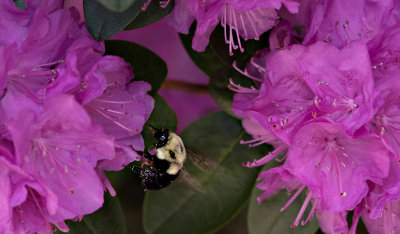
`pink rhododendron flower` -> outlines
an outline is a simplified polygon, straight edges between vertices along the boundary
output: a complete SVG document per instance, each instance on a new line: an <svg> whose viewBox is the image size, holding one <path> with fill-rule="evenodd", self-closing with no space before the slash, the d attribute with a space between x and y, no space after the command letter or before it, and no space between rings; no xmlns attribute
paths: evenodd
<svg viewBox="0 0 400 234"><path fill-rule="evenodd" d="M114 158L114 145L113 138L102 133L101 129L94 125L85 110L74 100L73 96L58 95L45 102L42 110L39 115L28 109L21 110L20 114L11 119L7 125L13 140L16 152L16 161L23 170L44 186L54 192L58 199L57 209L62 213L64 219L69 219L79 215L91 213L101 207L103 200L103 187L94 169L98 160Z"/></svg>
<svg viewBox="0 0 400 234"><path fill-rule="evenodd" d="M268 131L272 133L288 145L290 141L292 131L299 127L299 123L308 119L313 119L312 114L315 108L313 105L314 94L303 80L297 68L297 60L304 52L303 46L294 46L287 50L281 50L272 52L266 56L265 72L263 80L256 80L262 83L259 91L255 89L251 90L252 94L247 94L245 88L239 87L238 91L242 93L236 94L234 98L233 109L237 114L244 110L251 118L255 119ZM281 69L281 65L284 61L286 65L286 69ZM246 102L240 101L241 99L246 100Z"/></svg>
<svg viewBox="0 0 400 234"><path fill-rule="evenodd" d="M369 136L358 139L353 139L349 137L343 129L334 124L321 122L307 124L297 132L289 149L285 165L285 168L293 174L298 180L307 185L316 197L321 199L321 205L322 209L332 212L337 212L354 209L356 206L368 192L367 180L378 182L389 175L389 154L388 152L378 137Z"/></svg>
<svg viewBox="0 0 400 234"><path fill-rule="evenodd" d="M315 105L322 111L329 116L329 120L339 123L348 131L352 133L373 118L373 111L374 85L368 51L365 43L359 42L354 42L340 50L330 44L322 42L317 42L316 44L309 46L299 61L299 69L303 79L313 91L316 95L315 100Z"/></svg>
<svg viewBox="0 0 400 234"><path fill-rule="evenodd" d="M391 0L376 1L372 0L351 0L347 1L335 0L328 0L324 1L305 1L304 8L300 7L300 12L303 16L301 20L307 29L305 40L306 44L314 43L318 41L328 41L339 48L346 46L350 41L360 40L367 42L375 37L380 31L388 20L395 1Z"/></svg>
<svg viewBox="0 0 400 234"><path fill-rule="evenodd" d="M296 13L298 8L299 3L293 0L279 1L263 1L255 0L243 2L244 1L228 1L224 0L210 1L188 0L178 0L171 16L171 22L176 28L178 32L187 33L193 20L196 19L197 24L195 36L193 39L193 49L200 52L204 50L209 42L209 38L212 32L219 22L224 27L225 37L225 42L229 45L230 55L234 49L243 50L240 40L240 36L245 39L257 39L265 31L272 28L277 18L276 10L281 8L283 3L291 13Z"/></svg>

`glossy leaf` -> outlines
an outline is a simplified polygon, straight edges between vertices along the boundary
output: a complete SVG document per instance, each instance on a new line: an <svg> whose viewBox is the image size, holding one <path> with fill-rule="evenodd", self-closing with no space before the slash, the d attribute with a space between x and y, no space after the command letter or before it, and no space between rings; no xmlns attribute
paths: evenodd
<svg viewBox="0 0 400 234"><path fill-rule="evenodd" d="M209 172L202 172L188 160L185 163L185 168L191 175L199 180L206 192L202 193L179 181L181 178L171 185L161 190L147 192L144 207L144 227L147 233L205 233L214 232L226 224L239 213L248 200L257 175L257 169L243 168L242 163L251 159L257 158L266 154L268 150L266 146L254 148L239 144L240 140L247 137L242 129L240 121L222 112L218 112L209 115L195 122L182 132L181 136L187 148L196 153L208 157L219 165L217 170Z"/></svg>
<svg viewBox="0 0 400 234"><path fill-rule="evenodd" d="M106 55L116 55L121 57L125 59L125 61L129 62L133 68L133 72L135 76L133 80L142 80L147 82L151 84L152 88L150 94L152 95L156 94L159 89L164 81L168 72L166 63L157 55L148 49L138 44L126 41L116 40L110 40L105 42L106 50Z"/></svg>
<svg viewBox="0 0 400 234"><path fill-rule="evenodd" d="M118 12L122 12L126 10L131 6L134 1L135 0L111 0L113 1L107 0L96 0L99 2L106 8L111 11Z"/></svg>
<svg viewBox="0 0 400 234"><path fill-rule="evenodd" d="M27 9L26 8L26 6L24 0L14 0L15 5L20 9L23 10Z"/></svg>
<svg viewBox="0 0 400 234"><path fill-rule="evenodd" d="M155 102L154 104L154 108L150 117L144 126L151 126L157 128L166 128L172 131L176 131L177 125L177 118L173 110L168 104L162 97L158 95L154 95L153 98ZM145 127L142 132L142 134L145 144L145 148L147 149L155 143L154 137L149 129Z"/></svg>
<svg viewBox="0 0 400 234"><path fill-rule="evenodd" d="M157 0L153 0L149 5L146 10L141 12L124 30L130 30L139 28L144 27L164 18L166 16L170 13L174 6L174 1L172 0L170 2L165 8L160 7L160 2Z"/></svg>
<svg viewBox="0 0 400 234"><path fill-rule="evenodd" d="M231 110L234 92L228 89L229 82L229 78L232 78L236 84L240 84L244 87L249 87L254 84L252 81L233 68L232 64L235 60L240 69L244 69L246 64L254 53L258 50L268 46L268 33L265 33L261 36L259 41L253 40L243 41L243 46L246 52L242 53L236 51L233 56L229 56L228 46L225 42L223 33L223 29L220 25L215 29L210 37L210 42L205 51L200 54L192 49L192 41L194 34L194 25L192 25L190 32L188 35L179 34L183 44L189 55L196 65L210 77L209 91L214 100L224 111L233 116L232 110Z"/></svg>
<svg viewBox="0 0 400 234"><path fill-rule="evenodd" d="M265 200L258 206L257 197L261 195L263 191L254 186L251 196L247 217L249 234L285 233L307 234L314 233L319 229L319 226L316 217L310 222L303 226L300 225L294 228L289 227L295 220L305 198L304 192L298 196L284 212L280 212L280 209L287 203L291 196L284 190L273 196ZM303 218L306 219L311 208L311 202L308 208L304 214ZM263 167L263 171L275 165L270 165L270 163Z"/></svg>
<svg viewBox="0 0 400 234"><path fill-rule="evenodd" d="M105 195L105 201L102 208L92 214L84 216L83 220L79 222L75 222L69 221L66 222L70 229L69 233L72 234L119 234L126 233L126 228L125 219L120 205L117 197L112 197L107 192ZM57 233L61 234L63 232L57 231Z"/></svg>
<svg viewBox="0 0 400 234"><path fill-rule="evenodd" d="M105 40L112 37L117 33L125 28L134 18L138 16L141 11L143 4L148 0L134 0L130 7L125 11L120 13L111 11L106 8L100 3L96 0L84 0L83 4L85 19L87 28L92 37L98 40Z"/></svg>

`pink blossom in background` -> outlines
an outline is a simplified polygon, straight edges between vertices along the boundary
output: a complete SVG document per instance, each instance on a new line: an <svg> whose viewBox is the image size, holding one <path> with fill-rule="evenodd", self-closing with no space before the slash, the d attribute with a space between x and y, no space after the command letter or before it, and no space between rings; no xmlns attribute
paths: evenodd
<svg viewBox="0 0 400 234"><path fill-rule="evenodd" d="M153 99L146 93L150 88L149 84L142 82L132 82L128 87L124 85L133 78L131 67L120 58L113 56L104 56L104 44L91 38L83 24L79 24L79 15L75 8L62 9L62 1L45 1L33 0L25 2L26 10L20 10L10 1L1 8L2 15L10 15L0 21L0 53L2 64L0 72L2 93L1 103L1 121L0 166L2 170L0 181L3 189L0 233L49 233L54 231L52 224L64 232L69 230L64 221L68 219L81 219L84 215L92 213L103 205L103 194L107 188L113 196L115 193L102 170L120 170L130 162L138 158L137 154L127 150L130 144L141 150L144 146L140 133L153 108Z"/></svg>
<svg viewBox="0 0 400 234"><path fill-rule="evenodd" d="M129 31L122 31L112 38L114 39L127 40L143 45L151 50L161 57L167 64L168 72L166 84L172 81L169 86L164 84L158 93L163 97L177 114L178 122L178 132L182 131L185 127L199 118L207 114L220 109L211 98L205 85L208 84L208 78L192 61L183 47L178 35L174 29L167 24L167 18L145 27ZM174 85L174 81L183 82L189 87ZM168 37L168 41L163 39ZM194 86L194 90L190 88Z"/></svg>

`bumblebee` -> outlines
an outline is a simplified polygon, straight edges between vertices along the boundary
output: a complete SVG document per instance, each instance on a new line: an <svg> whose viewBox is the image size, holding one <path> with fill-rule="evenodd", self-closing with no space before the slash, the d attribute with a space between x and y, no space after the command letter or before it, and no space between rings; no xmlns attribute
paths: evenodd
<svg viewBox="0 0 400 234"><path fill-rule="evenodd" d="M156 142L154 145L156 151L155 155L148 152L135 151L147 160L141 164L141 167L134 167L133 170L137 172L141 178L141 182L145 190L156 190L161 189L171 184L178 176L182 177L185 182L195 189L201 192L205 192L200 182L183 169L183 165L187 157L198 167L202 170L205 171L209 170L210 165L214 165L216 164L199 155L187 151L181 138L175 133L167 129L157 129L151 126L150 129Z"/></svg>
<svg viewBox="0 0 400 234"><path fill-rule="evenodd" d="M157 154L153 155L148 152L144 152L136 151L147 160L142 165L140 168L134 168L134 170L138 172L143 186L147 190L154 190L161 189L169 185L180 175L183 164L186 159L186 150L182 140L177 134L167 129L158 129L151 127L150 128L156 141L154 146Z"/></svg>

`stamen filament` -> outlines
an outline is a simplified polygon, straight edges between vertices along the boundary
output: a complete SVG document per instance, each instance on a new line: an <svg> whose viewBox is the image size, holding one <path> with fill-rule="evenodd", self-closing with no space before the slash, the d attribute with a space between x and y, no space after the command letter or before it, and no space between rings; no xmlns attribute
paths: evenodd
<svg viewBox="0 0 400 234"><path fill-rule="evenodd" d="M282 212L288 207L289 207L292 202L296 199L303 190L305 187L304 183L296 192L288 201L280 210Z"/></svg>
<svg viewBox="0 0 400 234"><path fill-rule="evenodd" d="M291 226L291 228L293 228L297 226L299 225L297 224L299 224L302 217L305 211L312 196L312 194L310 191L307 195L307 196L294 222Z"/></svg>
<svg viewBox="0 0 400 234"><path fill-rule="evenodd" d="M306 220L301 221L301 225L303 226L307 224L307 223L313 219L317 204L317 202L314 202L308 216ZM309 193L311 194L311 190Z"/></svg>
<svg viewBox="0 0 400 234"><path fill-rule="evenodd" d="M132 129L116 121L111 117L107 115L101 111L92 107L90 109L100 114L114 123L123 129L130 132L137 133L138 133L138 129Z"/></svg>
<svg viewBox="0 0 400 234"><path fill-rule="evenodd" d="M256 160L252 161L254 162L249 162L243 163L243 166L251 168L252 167L254 167L266 164L267 163L276 157L286 149L287 149L287 145L283 144L273 151L269 153L264 157L260 159Z"/></svg>
<svg viewBox="0 0 400 234"><path fill-rule="evenodd" d="M234 69L243 75L251 79L262 83L263 81L264 83L264 80L253 76L249 74L246 70L243 71L237 67L237 64L235 60L232 65Z"/></svg>

